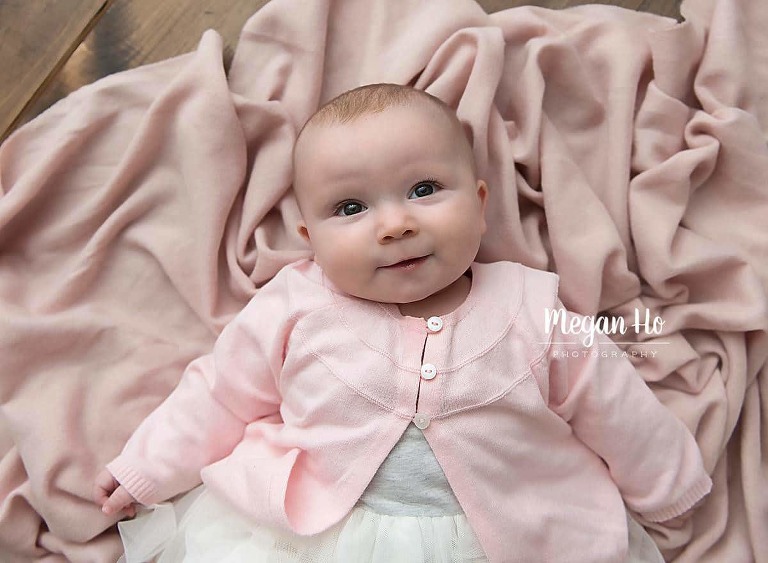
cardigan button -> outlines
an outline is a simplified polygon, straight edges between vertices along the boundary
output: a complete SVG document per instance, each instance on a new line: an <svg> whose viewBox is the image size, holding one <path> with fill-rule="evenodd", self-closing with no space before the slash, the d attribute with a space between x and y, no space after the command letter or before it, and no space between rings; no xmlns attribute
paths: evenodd
<svg viewBox="0 0 768 563"><path fill-rule="evenodd" d="M430 418L425 415L420 413L416 413L413 419L414 424L420 429L423 430L428 427L430 423Z"/></svg>
<svg viewBox="0 0 768 563"><path fill-rule="evenodd" d="M434 379L437 373L436 368L433 364L426 363L421 366L421 377L426 380Z"/></svg>
<svg viewBox="0 0 768 563"><path fill-rule="evenodd" d="M443 327L443 321L440 317L436 316L431 316L427 321L427 325L428 329L432 332L439 332Z"/></svg>

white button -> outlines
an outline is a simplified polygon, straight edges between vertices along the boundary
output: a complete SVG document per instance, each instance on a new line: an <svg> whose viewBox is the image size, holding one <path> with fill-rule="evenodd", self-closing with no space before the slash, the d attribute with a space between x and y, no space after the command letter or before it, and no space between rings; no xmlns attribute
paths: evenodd
<svg viewBox="0 0 768 563"><path fill-rule="evenodd" d="M428 363L421 366L421 375L425 380L429 380L433 379L436 375L436 369L434 365Z"/></svg>
<svg viewBox="0 0 768 563"><path fill-rule="evenodd" d="M443 321L440 317L434 316L427 319L427 326L430 331L435 332L439 332L443 327Z"/></svg>
<svg viewBox="0 0 768 563"><path fill-rule="evenodd" d="M420 429L423 430L429 426L430 420L428 416L418 413L416 413L413 419L414 424Z"/></svg>

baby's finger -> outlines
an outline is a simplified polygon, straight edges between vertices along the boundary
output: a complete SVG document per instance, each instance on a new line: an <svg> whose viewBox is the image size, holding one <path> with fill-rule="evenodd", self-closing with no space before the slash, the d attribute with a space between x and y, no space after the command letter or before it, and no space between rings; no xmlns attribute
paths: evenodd
<svg viewBox="0 0 768 563"><path fill-rule="evenodd" d="M134 501L133 497L121 486L119 486L106 501L103 505L101 510L107 515L115 513L131 505Z"/></svg>
<svg viewBox="0 0 768 563"><path fill-rule="evenodd" d="M118 484L111 474L108 471L104 470L95 478L92 494L93 499L98 505L103 505L113 491L117 488Z"/></svg>

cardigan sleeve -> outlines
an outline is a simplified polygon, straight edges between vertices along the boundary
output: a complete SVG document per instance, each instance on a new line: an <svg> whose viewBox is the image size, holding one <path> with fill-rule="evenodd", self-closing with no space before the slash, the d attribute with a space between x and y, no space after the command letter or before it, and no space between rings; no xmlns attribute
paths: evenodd
<svg viewBox="0 0 768 563"><path fill-rule="evenodd" d="M597 334L589 347L584 344L584 334L564 334L560 327L555 327L549 352L549 407L570 424L576 436L604 460L627 505L650 521L661 522L683 514L710 491L712 482L705 470L698 445L685 425L657 399L619 348L606 336Z"/></svg>
<svg viewBox="0 0 768 563"><path fill-rule="evenodd" d="M242 438L246 425L251 422L269 417L279 418L280 397L278 380L290 325L289 294L285 275L279 274L264 286L249 303L224 329L215 344L212 353L199 358L190 363L174 391L137 428L118 457L106 467L138 502L147 505L162 501L200 484L200 469L227 456Z"/></svg>

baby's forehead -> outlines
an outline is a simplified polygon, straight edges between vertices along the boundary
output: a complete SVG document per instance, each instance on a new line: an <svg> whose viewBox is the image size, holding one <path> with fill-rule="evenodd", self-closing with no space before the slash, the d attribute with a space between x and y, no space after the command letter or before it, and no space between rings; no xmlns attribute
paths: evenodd
<svg viewBox="0 0 768 563"><path fill-rule="evenodd" d="M316 163L326 161L320 154L326 154L328 149L333 155L340 138L346 147L348 140L355 138L355 130L363 121L367 121L370 126L364 134L368 139L372 129L376 130L380 127L389 129L388 114L406 111L405 119L414 118L414 126L407 129L422 136L427 135L434 141L436 134L442 141L439 145L452 152L456 157L466 161L475 173L476 169L472 147L462 124L449 107L444 108L428 99L416 99L375 109L377 111L359 112L352 118L342 119L332 115L326 115L318 119L310 119L302 129L293 150L294 173L306 180L310 179L300 172L309 162ZM388 133L383 133L386 139L391 139Z"/></svg>

